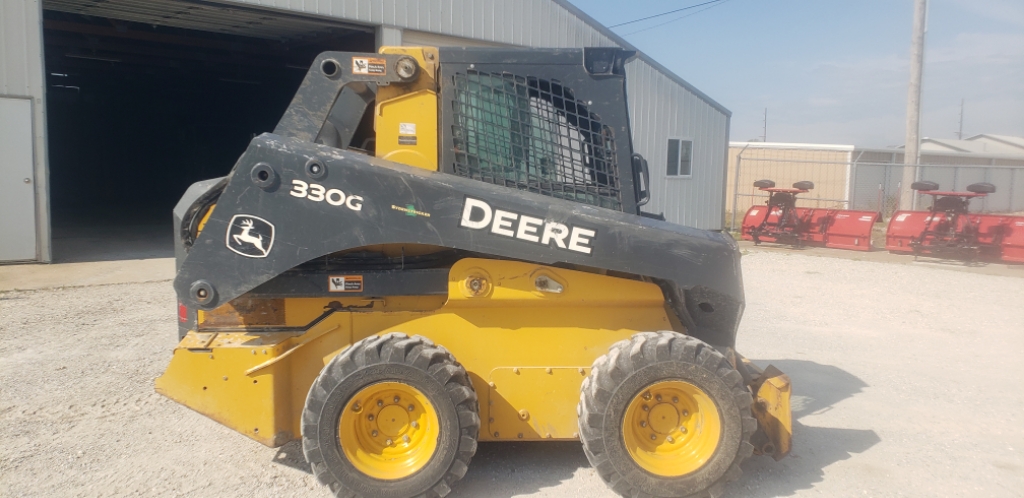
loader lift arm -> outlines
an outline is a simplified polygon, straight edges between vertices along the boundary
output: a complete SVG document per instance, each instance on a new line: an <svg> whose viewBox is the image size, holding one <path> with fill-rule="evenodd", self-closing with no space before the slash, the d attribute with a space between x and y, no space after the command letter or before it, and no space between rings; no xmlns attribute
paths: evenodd
<svg viewBox="0 0 1024 498"><path fill-rule="evenodd" d="M328 51L317 58L274 132L256 137L237 162L202 233L181 259L174 285L181 302L190 309L211 310L304 263L342 250L378 244L428 244L498 257L548 264L607 269L656 281L665 292L672 309L691 335L719 347L734 347L736 330L744 307L738 247L727 234L696 229L638 216L632 181L630 141L620 140L617 162L623 187L622 212L499 186L455 175L426 171L315 142L327 128L351 129L351 122L332 121L338 104L366 98L346 97L347 89L358 95L374 85L396 82L397 71L388 71L386 76L352 74L351 60L366 55ZM614 67L623 63L610 51L605 59L606 74L589 75L595 94L606 98L592 101L591 108L612 123L616 136L629 138L623 78L615 76ZM274 257L241 257L227 248L224 237L236 216L259 216L274 226ZM526 238L502 235L494 229L494 213L500 211L577 231L576 239L548 237L546 245L532 240L543 237L544 225L526 227ZM332 204L339 196L314 201L331 189L362 199L358 210ZM579 50L556 52L549 65L556 68L578 63ZM461 64L474 57L470 49L441 50L441 63L450 58ZM194 200L209 193L205 190L181 201L175 211L179 227ZM398 216L392 206L410 205L430 214L430 218ZM396 65L403 56L380 54L390 68ZM469 228L486 218L491 224L485 228ZM571 72L564 68L559 76L568 79Z"/></svg>

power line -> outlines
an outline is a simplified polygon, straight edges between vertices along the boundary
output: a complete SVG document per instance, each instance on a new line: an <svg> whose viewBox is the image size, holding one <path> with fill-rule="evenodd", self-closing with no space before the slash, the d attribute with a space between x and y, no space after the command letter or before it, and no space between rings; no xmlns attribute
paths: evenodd
<svg viewBox="0 0 1024 498"><path fill-rule="evenodd" d="M717 0L714 2L708 2L709 5L703 9L678 17L662 23L647 27L628 33L622 34L623 37L649 30L672 23L691 16L698 14L707 10L723 4L731 0ZM707 5L706 3L701 5Z"/></svg>
<svg viewBox="0 0 1024 498"><path fill-rule="evenodd" d="M647 20L671 14L691 9L702 6L724 1L725 0L711 0L706 2L658 14L622 23L610 26L608 28L614 28Z"/></svg>

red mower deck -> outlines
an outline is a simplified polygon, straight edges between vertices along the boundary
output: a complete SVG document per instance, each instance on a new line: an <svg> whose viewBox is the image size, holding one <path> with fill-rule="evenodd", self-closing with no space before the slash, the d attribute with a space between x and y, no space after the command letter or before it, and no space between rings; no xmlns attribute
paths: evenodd
<svg viewBox="0 0 1024 498"><path fill-rule="evenodd" d="M968 213L970 199L983 197L995 191L995 186L985 183L973 184L967 187L968 192L940 191L934 182L914 182L912 189L933 197L933 206L927 211L897 211L890 220L886 235L886 249L892 252L953 259L999 259L1006 262L1024 263L1024 216Z"/></svg>
<svg viewBox="0 0 1024 498"><path fill-rule="evenodd" d="M871 234L874 224L881 221L879 212L816 208L801 208L795 206L796 195L809 192L814 185L810 182L797 182L793 188L774 188L774 181L760 180L753 185L770 194L765 206L752 206L745 215L741 227L742 240L751 240L758 244L764 242L796 245L818 245L831 248L865 251L871 250Z"/></svg>

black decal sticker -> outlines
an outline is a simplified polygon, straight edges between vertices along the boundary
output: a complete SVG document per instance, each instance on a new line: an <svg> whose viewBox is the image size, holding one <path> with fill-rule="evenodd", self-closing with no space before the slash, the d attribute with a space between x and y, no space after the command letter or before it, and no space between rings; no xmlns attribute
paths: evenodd
<svg viewBox="0 0 1024 498"><path fill-rule="evenodd" d="M369 58L353 57L352 62L352 73L354 74L373 75L382 76L386 74L386 60L379 58Z"/></svg>
<svg viewBox="0 0 1024 498"><path fill-rule="evenodd" d="M396 211L402 212L411 217L420 217L420 216L429 218L431 216L430 213L425 212L416 210L414 205L408 204L404 207L395 205L391 205L391 208Z"/></svg>
<svg viewBox="0 0 1024 498"><path fill-rule="evenodd" d="M363 292L363 276L359 275L346 275L342 276L334 275L328 277L329 281L328 288L329 292Z"/></svg>
<svg viewBox="0 0 1024 498"><path fill-rule="evenodd" d="M270 252L273 245L275 228L273 224L261 218L252 215L236 214L229 223L226 233L226 247L230 250L243 256L254 258L265 258Z"/></svg>

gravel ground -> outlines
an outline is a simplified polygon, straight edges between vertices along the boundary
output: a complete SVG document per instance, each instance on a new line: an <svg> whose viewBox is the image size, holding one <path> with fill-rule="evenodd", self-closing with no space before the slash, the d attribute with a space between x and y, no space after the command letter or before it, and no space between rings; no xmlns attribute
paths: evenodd
<svg viewBox="0 0 1024 498"><path fill-rule="evenodd" d="M754 251L743 257L748 303L738 349L763 366L771 362L790 375L794 383L795 445L790 457L780 462L756 456L743 465L744 475L726 489L729 496L921 496L1022 497L1024 484L1024 278L955 272L928 265L902 265ZM151 384L168 362L175 337L174 298L169 282L140 283L0 293L0 458L0 496L328 496L308 473L296 443L270 450L154 393ZM572 496L613 497L589 465L577 443L482 444L465 479L456 485L452 497Z"/></svg>

